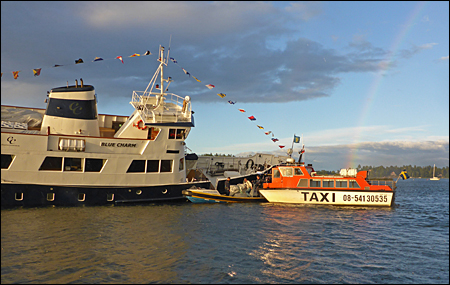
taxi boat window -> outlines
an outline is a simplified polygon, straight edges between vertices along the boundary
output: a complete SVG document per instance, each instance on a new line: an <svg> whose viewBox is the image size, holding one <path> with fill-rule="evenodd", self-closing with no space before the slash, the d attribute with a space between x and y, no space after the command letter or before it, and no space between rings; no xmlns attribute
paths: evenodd
<svg viewBox="0 0 450 285"><path fill-rule="evenodd" d="M349 180L349 188L360 188L360 187L357 182L356 180Z"/></svg>
<svg viewBox="0 0 450 285"><path fill-rule="evenodd" d="M297 187L307 187L308 185L308 179L299 179L299 181Z"/></svg>
<svg viewBox="0 0 450 285"><path fill-rule="evenodd" d="M294 175L299 176L303 176L303 173L301 169L299 168L295 168L294 171Z"/></svg>
<svg viewBox="0 0 450 285"><path fill-rule="evenodd" d="M347 181L345 180L336 180L336 187L339 188L348 188Z"/></svg>
<svg viewBox="0 0 450 285"><path fill-rule="evenodd" d="M280 167L279 169L283 177L292 177L293 175L293 168L289 167Z"/></svg>
<svg viewBox="0 0 450 285"><path fill-rule="evenodd" d="M311 179L310 182L310 187L321 187L321 180L319 179Z"/></svg>
<svg viewBox="0 0 450 285"><path fill-rule="evenodd" d="M330 188L334 187L334 181L330 179L328 180L323 180L323 185L322 187L326 188L324 187Z"/></svg>
<svg viewBox="0 0 450 285"><path fill-rule="evenodd" d="M274 169L273 172L273 177L276 178L280 178L280 173L278 169Z"/></svg>

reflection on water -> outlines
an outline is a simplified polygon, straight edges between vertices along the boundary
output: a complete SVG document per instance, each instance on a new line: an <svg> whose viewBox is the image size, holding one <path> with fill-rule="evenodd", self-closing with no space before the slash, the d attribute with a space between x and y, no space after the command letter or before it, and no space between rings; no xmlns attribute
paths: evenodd
<svg viewBox="0 0 450 285"><path fill-rule="evenodd" d="M252 283L448 283L449 254L448 247L448 218L449 214L448 181L439 181L431 186L423 181L406 181L398 184L396 206L392 208L360 208L271 204L192 204L188 203L113 207L44 208L1 210L1 279L3 283Z"/></svg>

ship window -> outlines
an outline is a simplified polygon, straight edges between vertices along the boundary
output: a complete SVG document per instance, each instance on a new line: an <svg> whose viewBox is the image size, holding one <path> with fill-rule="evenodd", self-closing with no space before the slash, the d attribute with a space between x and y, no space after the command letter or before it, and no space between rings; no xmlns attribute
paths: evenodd
<svg viewBox="0 0 450 285"><path fill-rule="evenodd" d="M147 172L159 172L159 160L147 160Z"/></svg>
<svg viewBox="0 0 450 285"><path fill-rule="evenodd" d="M280 178L280 171L278 169L274 169L273 172L273 177L276 178Z"/></svg>
<svg viewBox="0 0 450 285"><path fill-rule="evenodd" d="M113 201L114 199L114 194L108 193L107 196L107 201Z"/></svg>
<svg viewBox="0 0 450 285"><path fill-rule="evenodd" d="M95 99L91 100L70 100L64 99L50 98L49 102L47 106L46 115L59 117L79 119L97 119L97 112Z"/></svg>
<svg viewBox="0 0 450 285"><path fill-rule="evenodd" d="M321 187L321 180L315 179L311 179L310 182L310 187Z"/></svg>
<svg viewBox="0 0 450 285"><path fill-rule="evenodd" d="M105 160L104 159L100 159L86 158L85 161L85 172L100 172L105 162Z"/></svg>
<svg viewBox="0 0 450 285"><path fill-rule="evenodd" d="M360 187L356 181L357 180L349 180L349 188L360 188Z"/></svg>
<svg viewBox="0 0 450 285"><path fill-rule="evenodd" d="M179 150L167 150L166 153L179 153Z"/></svg>
<svg viewBox="0 0 450 285"><path fill-rule="evenodd" d="M173 161L171 160L161 160L161 170L159 171L164 172L172 172L172 167Z"/></svg>
<svg viewBox="0 0 450 285"><path fill-rule="evenodd" d="M184 158L181 158L179 164L179 171L185 170L184 169Z"/></svg>
<svg viewBox="0 0 450 285"><path fill-rule="evenodd" d="M133 160L129 167L127 171L127 173L140 172L145 172L145 160Z"/></svg>
<svg viewBox="0 0 450 285"><path fill-rule="evenodd" d="M78 196L78 201L85 201L85 193L79 193Z"/></svg>
<svg viewBox="0 0 450 285"><path fill-rule="evenodd" d="M185 129L177 129L176 135L176 139L184 139Z"/></svg>
<svg viewBox="0 0 450 285"><path fill-rule="evenodd" d="M23 193L21 192L16 192L15 195L15 200L20 201L24 200L23 199Z"/></svg>
<svg viewBox="0 0 450 285"><path fill-rule="evenodd" d="M294 175L298 176L302 176L303 174L302 170L299 168L294 168Z"/></svg>
<svg viewBox="0 0 450 285"><path fill-rule="evenodd" d="M71 158L65 157L64 160L64 171L82 171L82 163L81 158Z"/></svg>
<svg viewBox="0 0 450 285"><path fill-rule="evenodd" d="M176 129L169 129L169 139L175 139L175 137Z"/></svg>
<svg viewBox="0 0 450 285"><path fill-rule="evenodd" d="M13 155L1 154L1 169L5 169L9 168L9 167L11 164L14 157Z"/></svg>
<svg viewBox="0 0 450 285"><path fill-rule="evenodd" d="M336 180L336 187L339 188L348 188L347 181L345 180Z"/></svg>
<svg viewBox="0 0 450 285"><path fill-rule="evenodd" d="M159 128L151 127L148 131L148 139L153 140L155 140L159 134L161 129Z"/></svg>
<svg viewBox="0 0 450 285"><path fill-rule="evenodd" d="M281 167L279 168L283 177L292 177L293 175L293 168L289 167Z"/></svg>
<svg viewBox="0 0 450 285"><path fill-rule="evenodd" d="M43 170L56 171L61 171L62 169L62 157L46 157L43 162L39 169L39 171Z"/></svg>
<svg viewBox="0 0 450 285"><path fill-rule="evenodd" d="M47 193L47 200L50 201L54 201L55 197L55 193Z"/></svg>
<svg viewBox="0 0 450 285"><path fill-rule="evenodd" d="M334 187L334 183L333 180L323 180L323 187L331 188Z"/></svg>
<svg viewBox="0 0 450 285"><path fill-rule="evenodd" d="M308 179L299 179L299 181L297 187L307 187L308 185Z"/></svg>

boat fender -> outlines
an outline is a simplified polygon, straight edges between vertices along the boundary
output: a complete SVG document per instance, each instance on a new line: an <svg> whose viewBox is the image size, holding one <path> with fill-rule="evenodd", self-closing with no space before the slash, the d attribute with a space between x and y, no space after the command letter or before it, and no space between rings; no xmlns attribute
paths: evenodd
<svg viewBox="0 0 450 285"><path fill-rule="evenodd" d="M144 122L143 121L142 119L140 120L135 124L132 125L136 127L140 130L143 130L148 129L146 128L148 127L143 124L143 127L139 126L141 125L139 124Z"/></svg>
<svg viewBox="0 0 450 285"><path fill-rule="evenodd" d="M246 169L252 168L254 165L254 161L251 159L249 159L246 163ZM249 165L250 162L250 167Z"/></svg>

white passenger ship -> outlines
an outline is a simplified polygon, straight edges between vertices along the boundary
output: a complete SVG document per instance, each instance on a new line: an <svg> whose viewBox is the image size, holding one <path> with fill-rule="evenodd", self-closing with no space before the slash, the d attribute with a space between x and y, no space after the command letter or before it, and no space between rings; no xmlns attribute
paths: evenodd
<svg viewBox="0 0 450 285"><path fill-rule="evenodd" d="M96 94L93 86L84 84L82 79L74 85L52 89L48 94L46 110L41 109L7 106L2 106L1 139L1 206L86 205L98 205L128 202L146 202L183 199L182 190L193 187L210 188L210 181L187 181L184 142L194 124L189 96L183 97L167 92L172 78L164 79L164 66L167 66L168 56L164 57L164 47L160 46L159 55L159 66L145 91L133 91L131 104L135 109L131 116L97 115ZM16 120L18 114L26 115Z"/></svg>

